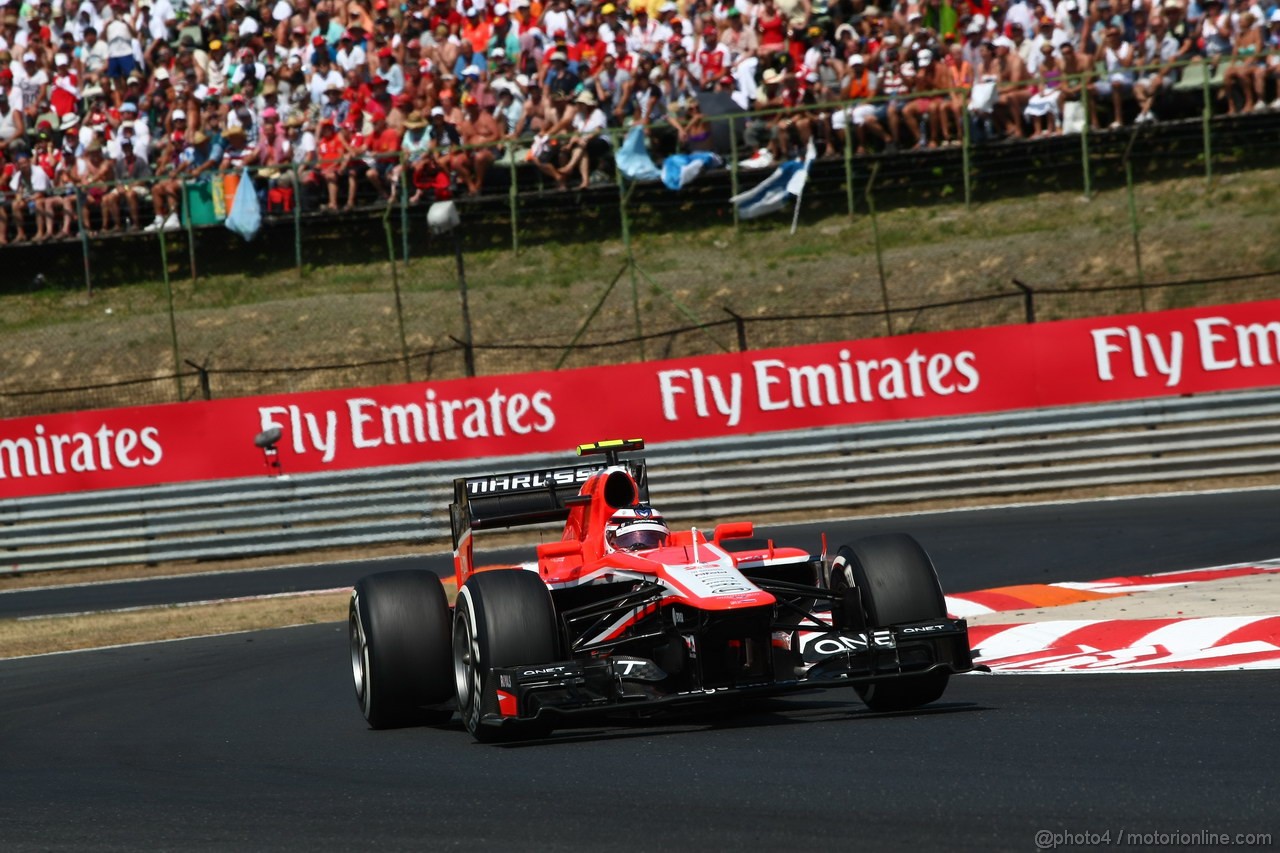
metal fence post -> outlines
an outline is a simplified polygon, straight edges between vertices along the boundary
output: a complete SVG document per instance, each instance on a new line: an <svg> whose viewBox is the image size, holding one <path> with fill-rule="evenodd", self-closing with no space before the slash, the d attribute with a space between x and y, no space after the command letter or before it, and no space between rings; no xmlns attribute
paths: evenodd
<svg viewBox="0 0 1280 853"><path fill-rule="evenodd" d="M873 235L886 327L886 334L892 336L892 330L891 315L880 233L878 227L878 218L873 199L873 189L880 165L877 161L872 167L870 176L865 191L865 196L868 207L872 225Z"/></svg>
<svg viewBox="0 0 1280 853"><path fill-rule="evenodd" d="M513 254L519 254L518 226L518 187L517 164L515 158L515 149L512 143L508 142L505 147L505 155L510 165L509 170L509 203L511 222L511 230L512 250Z"/></svg>
<svg viewBox="0 0 1280 853"><path fill-rule="evenodd" d="M1139 222L1137 211L1131 161L1131 151L1137 136L1140 125L1135 125L1123 157L1123 165L1125 173L1130 223L1137 278L1139 284L1140 302L1142 310L1146 310L1144 279L1141 257Z"/></svg>
<svg viewBox="0 0 1280 853"><path fill-rule="evenodd" d="M303 185L298 164L294 163L292 167L293 177L293 188L294 197L293 201L295 256L295 263L300 279L304 276L302 253L301 226L301 207L303 196Z"/></svg>
<svg viewBox="0 0 1280 853"><path fill-rule="evenodd" d="M399 155L399 165L397 187L400 193L401 231L403 260L406 265L410 262L410 241L409 237L410 223L408 212L409 187L410 179L406 154L402 149Z"/></svg>
<svg viewBox="0 0 1280 853"><path fill-rule="evenodd" d="M456 267L459 290L461 317L464 330L463 352L466 377L472 377L476 376L474 337L469 308L469 297L465 271L465 265L462 244L462 227L455 227L451 229L454 244ZM427 371L430 378L430 362Z"/></svg>
<svg viewBox="0 0 1280 853"><path fill-rule="evenodd" d="M971 171L971 117L966 103L960 116L963 124L962 133L962 164L964 188L964 203L966 211L971 210L971 192L972 188Z"/></svg>
<svg viewBox="0 0 1280 853"><path fill-rule="evenodd" d="M630 277L633 310L637 340L639 347L641 360L645 360L646 352L639 304L637 271L631 237L627 205L630 192L626 186L622 170L615 167L615 176L618 189L619 207L622 237L627 265ZM621 131L613 130L610 134L614 152L621 148Z"/></svg>
<svg viewBox="0 0 1280 853"><path fill-rule="evenodd" d="M1212 189L1212 161L1211 128L1212 100L1211 101L1210 79L1212 69L1205 64L1202 84L1203 98L1202 123L1203 153L1205 164L1205 173L1206 189Z"/></svg>
<svg viewBox="0 0 1280 853"><path fill-rule="evenodd" d="M739 192L739 177L738 173L739 153L737 135L737 129L731 116L728 120L729 124L730 154L730 168L731 196L737 196ZM737 234L739 227L739 216L737 204L731 204L734 230Z"/></svg>
<svg viewBox="0 0 1280 853"><path fill-rule="evenodd" d="M180 215L185 215L185 223L188 241L188 252L192 283L197 284L198 274L196 258L196 246L194 232L194 225L189 202L188 184L184 181L181 185Z"/></svg>
<svg viewBox="0 0 1280 853"><path fill-rule="evenodd" d="M91 297L93 292L91 275L90 252L90 245L88 235L87 211L85 211L83 193L81 187L75 187L75 194L77 213L77 220L79 224L80 241L82 246L84 272L87 296Z"/></svg>
<svg viewBox="0 0 1280 853"><path fill-rule="evenodd" d="M388 204L385 209L382 218L391 270L396 314L401 354L404 371L404 378L406 383L412 381L404 318L404 314L394 244L392 228L390 222L391 208Z"/></svg>
<svg viewBox="0 0 1280 853"><path fill-rule="evenodd" d="M1086 74L1081 92L1081 101L1084 115L1084 119L1081 134L1082 167L1083 175L1084 194L1086 198L1092 198L1090 161L1089 148L1089 133L1091 128L1092 116L1089 76Z"/></svg>
<svg viewBox="0 0 1280 853"><path fill-rule="evenodd" d="M162 274L167 296L170 325L172 354L175 384L177 395L176 402L182 402L184 397L181 372L181 366L174 300L173 292L169 275L166 243L167 233L163 227L156 230L158 236L162 263Z"/></svg>
<svg viewBox="0 0 1280 853"><path fill-rule="evenodd" d="M843 155L845 175L848 216L852 219L855 215L855 196L853 182L853 175L852 160L854 128L850 111L846 116L846 127L844 139L844 148Z"/></svg>

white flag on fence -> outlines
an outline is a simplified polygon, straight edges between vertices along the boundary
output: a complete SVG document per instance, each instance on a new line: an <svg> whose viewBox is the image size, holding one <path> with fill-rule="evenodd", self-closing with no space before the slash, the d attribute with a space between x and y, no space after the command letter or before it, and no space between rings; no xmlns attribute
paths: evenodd
<svg viewBox="0 0 1280 853"><path fill-rule="evenodd" d="M740 219L757 218L782 209L790 201L800 195L807 180L809 166L815 153L811 142L804 160L796 159L784 162L768 177L754 187L731 197L730 202L737 207Z"/></svg>

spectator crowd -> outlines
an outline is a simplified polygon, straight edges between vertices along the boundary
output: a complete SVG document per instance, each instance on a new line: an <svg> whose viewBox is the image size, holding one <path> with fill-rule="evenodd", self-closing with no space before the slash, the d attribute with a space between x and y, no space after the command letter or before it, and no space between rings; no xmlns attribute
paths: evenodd
<svg viewBox="0 0 1280 853"><path fill-rule="evenodd" d="M754 113L742 134L747 149L777 161L814 144L822 156L958 144L967 120L979 138L1024 138L1069 132L1087 120L1096 129L1152 121L1172 102L1175 83L1193 68L1214 81L1217 110L1231 113L1280 108L1280 8L1275 0L928 0L877 6L865 0L391 0L26 0L0 5L0 243L59 239L82 227L92 232L179 228L189 189L254 165L260 193L273 205L340 210L371 200L397 198L402 179L411 203L482 192L491 171L529 161L556 188L587 187L611 156L611 129L644 124L654 150L709 151L715 143L703 106L711 102Z"/></svg>

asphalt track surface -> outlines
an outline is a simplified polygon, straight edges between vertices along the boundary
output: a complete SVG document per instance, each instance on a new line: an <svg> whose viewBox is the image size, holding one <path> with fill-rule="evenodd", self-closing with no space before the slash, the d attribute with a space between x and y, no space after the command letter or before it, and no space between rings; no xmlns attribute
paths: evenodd
<svg viewBox="0 0 1280 853"><path fill-rule="evenodd" d="M1151 850L1150 833L1267 833L1280 842L1275 796L1280 760L1280 709L1274 672L957 677L942 701L921 712L871 715L846 688L642 723L598 722L535 742L500 746L477 745L458 727L372 732L364 726L352 694L344 625L315 626L0 662L0 839L5 850L90 849L330 850L335 848L577 850L1034 850L1038 831L1120 839L1109 846ZM1157 501L1130 501L946 515L828 526L847 538L885 528L914 531L933 552L947 587L957 589L1020 581L1084 579L1280 556L1275 491ZM341 586L336 570L316 585Z"/></svg>

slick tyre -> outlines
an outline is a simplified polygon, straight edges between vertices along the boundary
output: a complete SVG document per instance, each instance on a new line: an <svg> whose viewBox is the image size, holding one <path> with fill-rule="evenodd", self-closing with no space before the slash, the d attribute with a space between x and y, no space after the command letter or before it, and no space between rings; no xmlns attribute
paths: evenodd
<svg viewBox="0 0 1280 853"><path fill-rule="evenodd" d="M452 710L425 707L449 702L453 694L449 610L446 596L439 577L428 571L407 570L381 573L365 577L354 586L349 611L349 632L351 663L357 700L370 727L377 729L414 725L438 725L450 720Z"/></svg>
<svg viewBox="0 0 1280 853"><path fill-rule="evenodd" d="M841 547L832 565L831 586L834 591L857 587L867 624L874 628L946 617L945 599L931 560L917 541L904 533L865 538ZM925 705L941 697L948 683L950 673L945 670L935 670L924 674L902 677L889 681L855 686L858 694L868 707L876 711L901 711Z"/></svg>
<svg viewBox="0 0 1280 853"><path fill-rule="evenodd" d="M538 737L549 733L551 727L542 721L507 724L501 728L485 726L481 722L483 715L497 711L493 687L484 683L491 668L550 663L558 659L558 634L554 606L549 592L538 575L524 570L515 569L480 572L472 575L460 590L456 602L453 629L453 674L458 707L467 730L478 740L485 741Z"/></svg>

